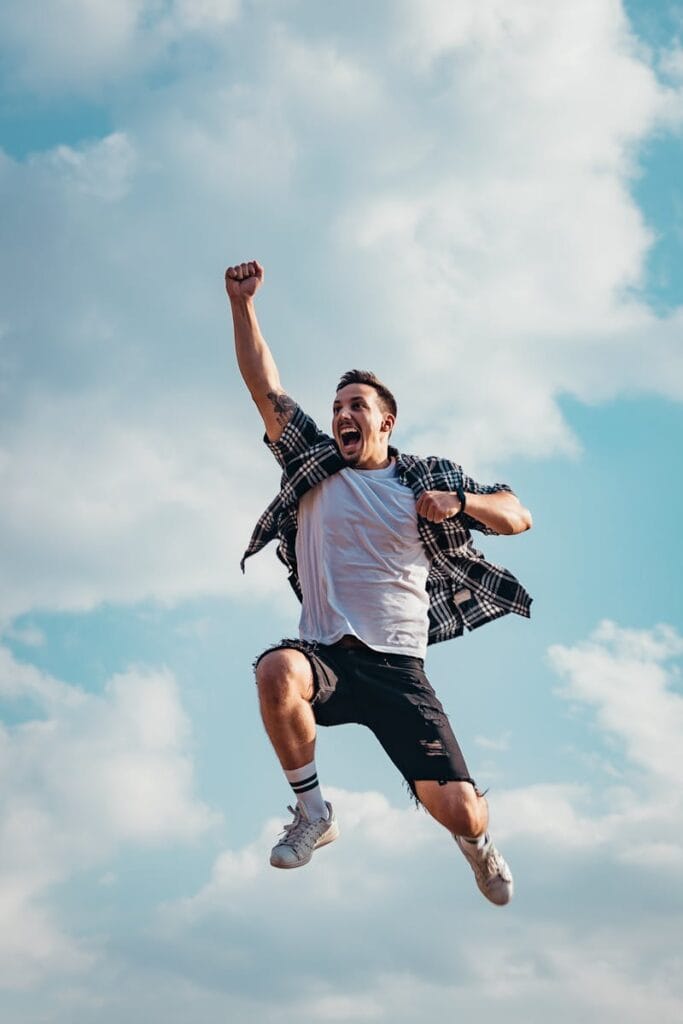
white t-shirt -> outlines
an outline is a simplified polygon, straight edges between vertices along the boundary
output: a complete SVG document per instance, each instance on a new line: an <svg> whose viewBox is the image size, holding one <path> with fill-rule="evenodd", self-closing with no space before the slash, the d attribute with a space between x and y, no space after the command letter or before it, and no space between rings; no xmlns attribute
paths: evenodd
<svg viewBox="0 0 683 1024"><path fill-rule="evenodd" d="M346 634L354 635L377 651L424 657L427 645L429 600L425 589L430 564L418 533L413 490L401 484L394 465L378 470L343 469L305 493L299 504L296 555L304 599L299 627L301 638L332 644Z"/></svg>

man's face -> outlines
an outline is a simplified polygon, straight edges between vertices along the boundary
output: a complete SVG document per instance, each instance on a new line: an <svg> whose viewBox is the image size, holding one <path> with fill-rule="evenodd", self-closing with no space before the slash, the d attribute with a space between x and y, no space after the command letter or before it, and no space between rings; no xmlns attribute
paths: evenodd
<svg viewBox="0 0 683 1024"><path fill-rule="evenodd" d="M358 468L378 468L377 464L386 461L388 441L394 422L394 416L382 409L380 398L375 388L367 384L352 383L339 390L336 394L333 405L332 431L341 453L348 465Z"/></svg>

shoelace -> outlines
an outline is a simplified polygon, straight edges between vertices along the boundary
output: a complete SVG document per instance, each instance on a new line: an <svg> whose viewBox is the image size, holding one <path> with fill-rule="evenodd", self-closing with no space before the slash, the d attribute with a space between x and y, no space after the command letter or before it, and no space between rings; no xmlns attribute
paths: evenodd
<svg viewBox="0 0 683 1024"><path fill-rule="evenodd" d="M485 846L479 852L481 856L477 857L474 849L472 853L476 855L471 858L471 863L476 875L484 881L487 881L499 875L505 879L507 874L503 871L504 861L502 856L489 840Z"/></svg>
<svg viewBox="0 0 683 1024"><path fill-rule="evenodd" d="M503 863L503 859L496 849L493 848L487 852L484 863L486 873L490 878L498 875L502 875Z"/></svg>
<svg viewBox="0 0 683 1024"><path fill-rule="evenodd" d="M496 848L491 845L486 851L482 863L478 866L480 875L485 881L490 880L496 877L501 877L504 881L508 880L505 861Z"/></svg>
<svg viewBox="0 0 683 1024"><path fill-rule="evenodd" d="M308 845L309 837L312 832L317 839L317 833L320 821L311 822L305 819L299 810L288 806L288 810L294 815L294 820L288 824L284 825L282 838L279 844L291 846L298 855L301 851L302 846Z"/></svg>

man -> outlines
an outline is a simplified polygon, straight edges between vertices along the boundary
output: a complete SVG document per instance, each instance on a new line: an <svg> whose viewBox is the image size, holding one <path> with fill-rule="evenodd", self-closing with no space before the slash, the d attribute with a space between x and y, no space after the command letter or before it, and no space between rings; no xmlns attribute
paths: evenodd
<svg viewBox="0 0 683 1024"><path fill-rule="evenodd" d="M473 869L479 889L493 904L504 905L512 898L513 883L509 868L489 837L487 802L474 783L443 709L423 671L426 644L448 639L510 612L528 616L531 599L511 573L488 563L471 545L470 530L514 535L531 528L531 516L506 485L482 486L463 474L461 468L448 460L403 455L388 444L397 413L394 395L368 371L349 371L340 381L332 409L332 437L322 432L283 390L275 362L259 328L253 299L264 278L262 267L255 261L228 267L224 278L231 306L238 367L263 419L267 443L283 470L281 491L259 519L244 559L278 537L278 552L302 605L298 640L286 640L258 657L255 669L261 713L265 729L297 800L292 820L271 852L271 865L284 869L306 865L315 850L335 840L340 832L332 806L322 797L314 757L316 726L358 722L371 728L419 801L450 833Z"/></svg>

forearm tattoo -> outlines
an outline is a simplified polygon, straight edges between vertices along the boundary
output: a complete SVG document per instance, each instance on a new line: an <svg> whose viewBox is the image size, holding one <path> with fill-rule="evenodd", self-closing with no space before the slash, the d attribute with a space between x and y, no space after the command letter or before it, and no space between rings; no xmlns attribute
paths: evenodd
<svg viewBox="0 0 683 1024"><path fill-rule="evenodd" d="M282 426L286 425L289 421L296 406L296 403L287 394L283 393L269 392L266 397L272 402L278 423Z"/></svg>

